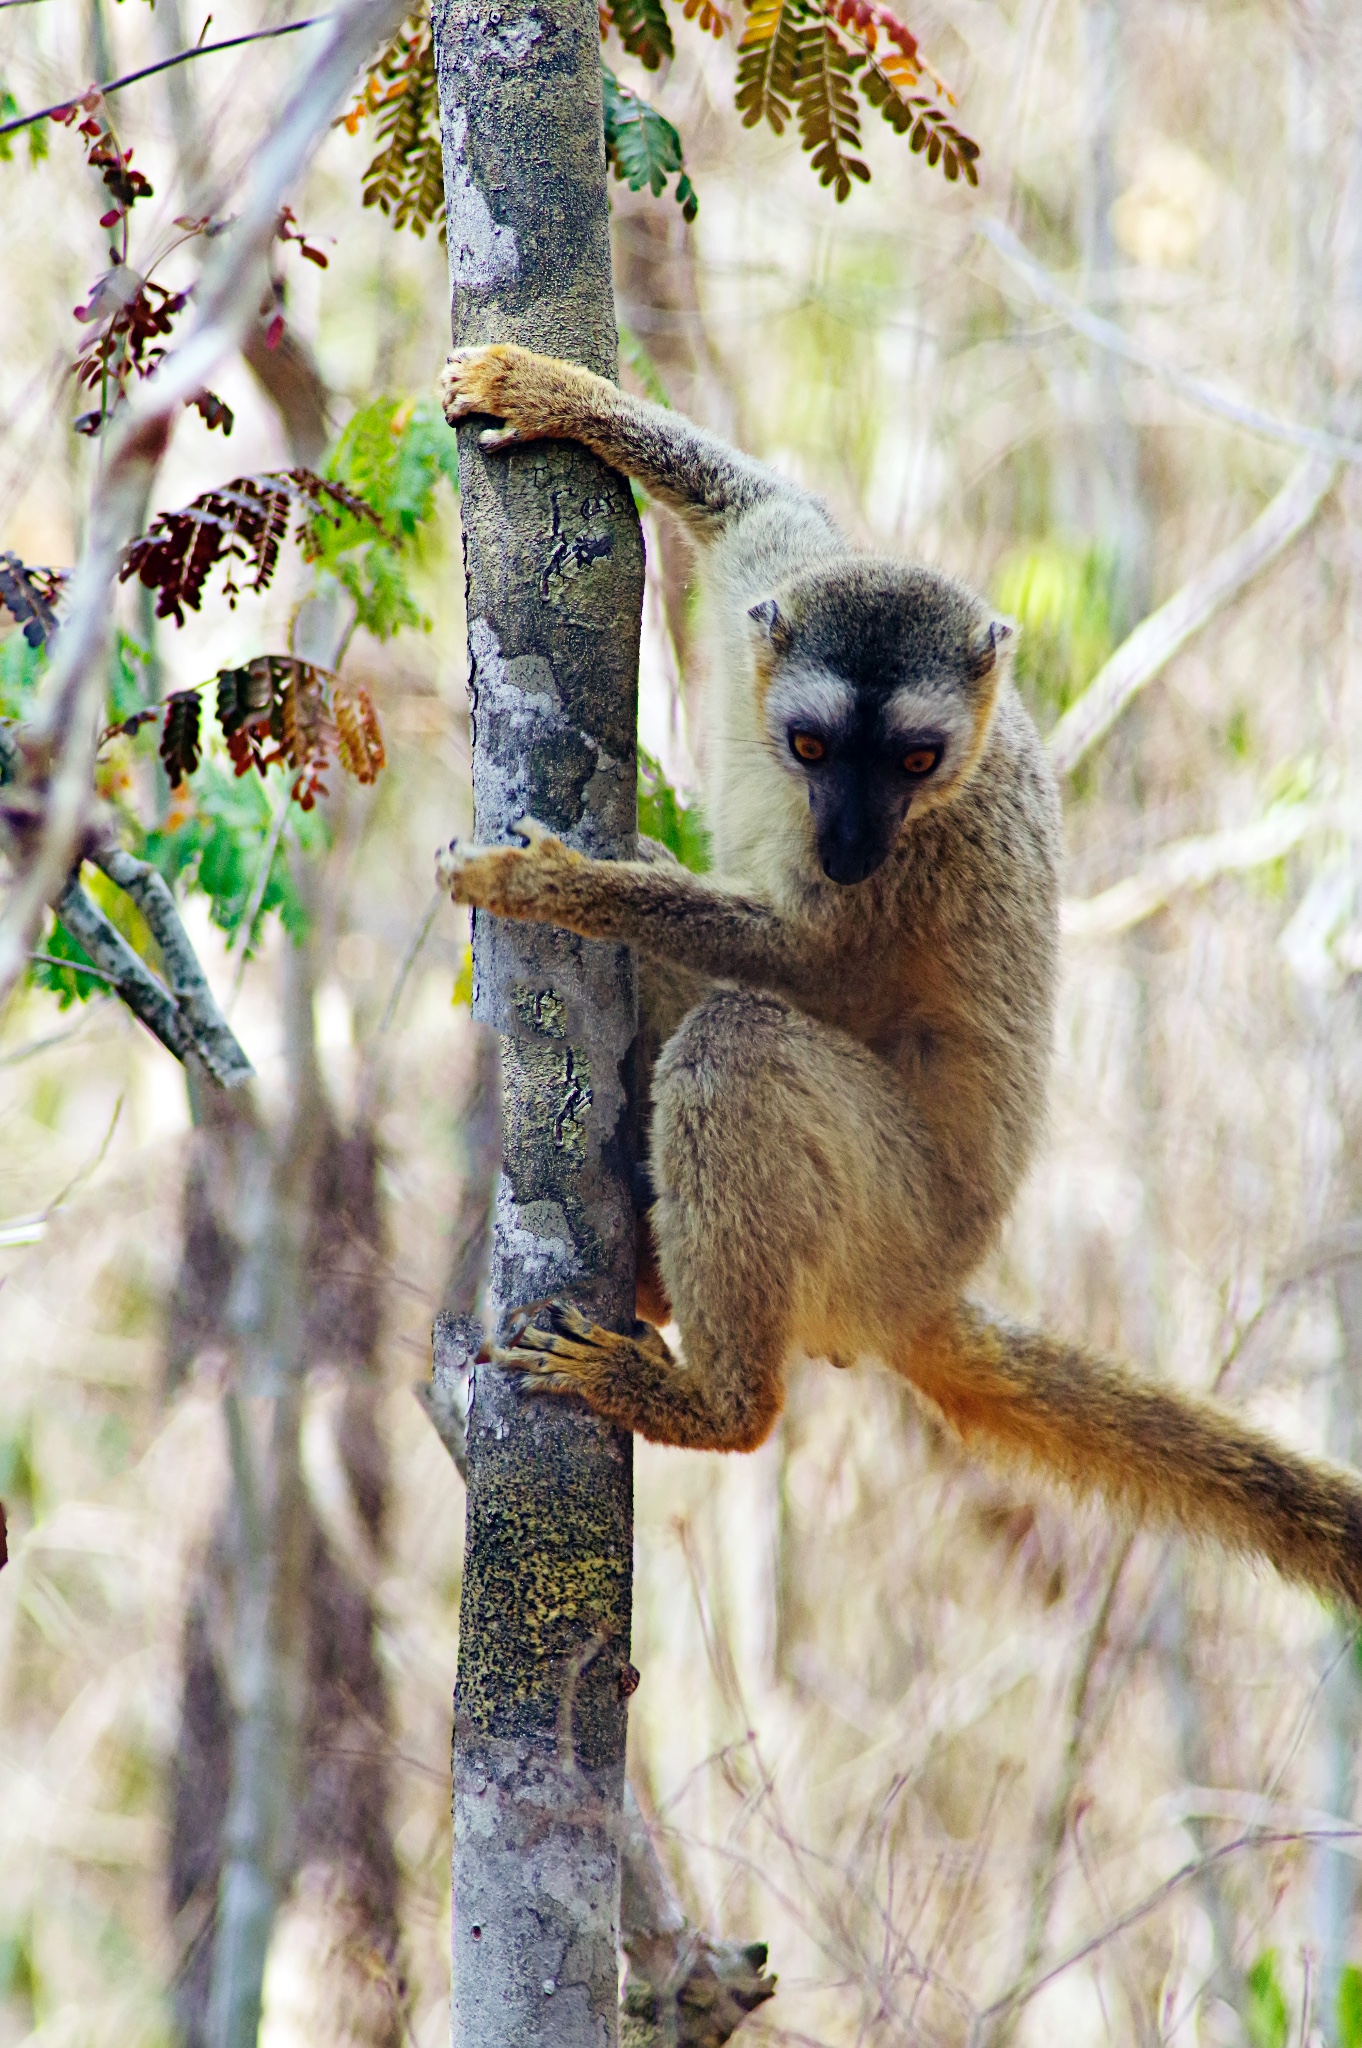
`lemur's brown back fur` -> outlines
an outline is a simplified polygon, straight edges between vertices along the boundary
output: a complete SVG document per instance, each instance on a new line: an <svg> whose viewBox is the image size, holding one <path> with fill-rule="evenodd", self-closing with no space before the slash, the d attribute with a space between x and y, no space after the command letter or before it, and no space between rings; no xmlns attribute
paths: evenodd
<svg viewBox="0 0 1362 2048"><path fill-rule="evenodd" d="M1287 1452L1215 1406L1148 1382L1077 1347L998 1321L964 1300L965 1284L994 1243L1031 1158L1043 1118L1058 958L1059 802L1040 742L1007 677L1001 627L978 597L929 569L856 554L817 501L679 418L568 365L498 345L452 359L443 393L451 420L482 413L505 422L491 446L556 435L578 439L675 508L705 545L714 635L706 796L717 872L701 879L646 843L636 862L589 861L524 820L525 847L451 848L443 868L459 901L637 947L651 1106L649 1242L639 1301L644 1316L677 1318L682 1361L644 1321L625 1337L589 1326L568 1303L517 1321L496 1360L656 1440L705 1448L752 1449L774 1426L790 1354L880 1360L907 1378L972 1445L1026 1462L1073 1489L1267 1558L1282 1572L1362 1609L1362 1484L1354 1475Z"/></svg>

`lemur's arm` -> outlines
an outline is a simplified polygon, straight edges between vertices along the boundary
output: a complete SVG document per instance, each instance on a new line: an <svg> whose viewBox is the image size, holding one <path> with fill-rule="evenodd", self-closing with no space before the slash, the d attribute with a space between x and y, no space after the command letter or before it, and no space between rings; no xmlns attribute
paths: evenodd
<svg viewBox="0 0 1362 2048"><path fill-rule="evenodd" d="M531 842L526 846L474 846L455 842L438 857L437 873L456 901L505 917L555 925L586 937L624 943L715 978L787 994L808 1003L824 970L807 932L797 930L758 900L720 888L678 865L596 860L572 851L533 820L524 817L513 828Z"/></svg>
<svg viewBox="0 0 1362 2048"><path fill-rule="evenodd" d="M665 408L633 398L605 380L581 368L510 344L494 344L460 350L448 359L439 385L445 414L451 426L470 416L487 415L504 421L503 427L482 434L483 445L493 448L551 438L572 439L588 447L609 466L640 481L648 492L682 515L702 539L716 535L727 523L769 501L798 494L781 477Z"/></svg>

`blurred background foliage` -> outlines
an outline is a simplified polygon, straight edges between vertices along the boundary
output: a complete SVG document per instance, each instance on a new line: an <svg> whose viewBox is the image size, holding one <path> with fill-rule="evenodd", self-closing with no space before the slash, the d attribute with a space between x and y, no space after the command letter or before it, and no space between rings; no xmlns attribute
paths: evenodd
<svg viewBox="0 0 1362 2048"><path fill-rule="evenodd" d="M751 2040L865 2048L991 2040L1040 2044L1362 2042L1355 1777L1362 1695L1354 1638L1331 1615L1238 1564L1125 1533L964 1460L894 1382L800 1366L777 1437L740 1461L639 1448L632 1772L691 1912L714 1931L770 1942L781 1994L744 2028ZM612 47L617 83L673 126L700 209L612 184L624 375L822 491L860 539L921 554L978 584L1019 624L1018 681L1047 729L1133 628L1238 536L1283 487L1299 452L1188 401L1165 376L1083 338L983 231L1004 222L1069 295L1145 352L1280 417L1356 434L1362 425L1362 23L1346 0L936 0L914 21L983 147L978 190L931 175L880 120L859 143L875 177L843 206L810 179L795 137L740 125L732 42L685 21L657 66ZM337 778L314 814L284 806L285 770L237 779L215 734L199 773L172 791L150 726L105 748L100 789L171 880L276 1123L317 1083L295 1484L306 1507L307 1813L265 1977L265 2048L448 2038L448 1739L462 1543L461 1482L408 1389L428 1372L431 1315L466 1298L479 1253L477 1128L487 1069L469 1020L466 929L431 893L432 850L472 821L454 452L430 396L448 338L445 250L360 203L374 135L335 130L293 208L330 267L280 259L287 343L223 375L232 443L187 414L158 483L157 507L303 459L367 497L381 523L320 526L310 561L290 542L270 590L165 622L136 584L119 589L110 720L318 631L382 718L389 765L370 788ZM1231 1401L1296 1442L1356 1461L1362 1348L1361 496L1347 465L1307 533L1171 661L1065 790L1071 903L1143 877L1139 916L1070 930L1049 1138L987 1281L997 1300ZM211 1278L244 1257L248 1137L197 1126L181 1072L79 966L40 964L0 1035L0 1486L11 1524L0 1594L0 2046L152 2048L197 2036L221 1815L234 1558L223 1398L231 1335ZM3 162L0 546L35 564L73 561L98 446L72 432L78 306L106 258L94 180L71 133L37 128ZM703 860L704 627L684 537L649 506L640 821L694 866ZM171 70L119 97L120 133L150 177L148 251L241 165L279 44ZM193 41L174 4L45 3L0 14L4 104L32 108ZM1251 827L1284 804L1313 821L1284 855L1166 885L1166 851ZM12 629L0 636L0 711L22 713L41 657ZM315 419L289 402L277 367L311 362ZM193 281L192 247L156 272L177 290ZM261 25L231 0L215 35Z"/></svg>

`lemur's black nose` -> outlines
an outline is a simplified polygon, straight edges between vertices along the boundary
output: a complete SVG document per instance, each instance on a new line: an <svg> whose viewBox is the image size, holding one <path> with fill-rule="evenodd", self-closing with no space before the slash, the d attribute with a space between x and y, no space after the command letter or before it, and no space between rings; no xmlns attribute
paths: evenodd
<svg viewBox="0 0 1362 2048"><path fill-rule="evenodd" d="M889 853L879 834L834 831L822 837L819 846L820 862L826 877L842 886L853 886L865 880L882 866Z"/></svg>

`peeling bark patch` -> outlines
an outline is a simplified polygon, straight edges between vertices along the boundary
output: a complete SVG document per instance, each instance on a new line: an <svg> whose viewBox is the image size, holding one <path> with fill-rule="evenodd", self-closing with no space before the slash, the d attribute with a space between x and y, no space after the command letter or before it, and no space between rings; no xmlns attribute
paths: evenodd
<svg viewBox="0 0 1362 2048"><path fill-rule="evenodd" d="M540 1298L567 1289L579 1275L580 1265L566 1214L558 1203L548 1200L518 1203L504 1177L497 1192L496 1225L501 1247L525 1279L525 1300ZM521 1303L488 1304L494 1310L496 1326Z"/></svg>
<svg viewBox="0 0 1362 2048"><path fill-rule="evenodd" d="M465 46L464 68L471 70L485 57L506 64L519 64L545 33L543 25L532 13L505 25L499 9L493 9L486 19L493 25L488 29L481 20L470 13Z"/></svg>
<svg viewBox="0 0 1362 2048"><path fill-rule="evenodd" d="M473 773L476 828L479 838L490 843L506 838L515 820L527 812L549 821L567 814L572 821L582 816L602 759L599 743L562 714L560 695L550 662L540 655L504 656L497 635L485 618L476 618L470 626L470 692L473 708ZM587 842L598 840L600 831L588 829ZM617 803L607 827L615 827ZM578 844L570 826L565 828L569 839ZM580 850L593 851L595 845L585 842Z"/></svg>
<svg viewBox="0 0 1362 2048"><path fill-rule="evenodd" d="M448 249L451 279L457 287L488 289L515 279L519 272L519 252L514 228L494 223L488 203L475 183L467 161L468 116L463 108L451 107L448 132L443 135Z"/></svg>

